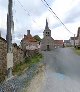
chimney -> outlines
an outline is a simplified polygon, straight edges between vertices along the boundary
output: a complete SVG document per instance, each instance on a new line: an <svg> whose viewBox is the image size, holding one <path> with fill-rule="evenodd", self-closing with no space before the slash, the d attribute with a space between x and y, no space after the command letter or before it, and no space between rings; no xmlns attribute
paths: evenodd
<svg viewBox="0 0 80 92"><path fill-rule="evenodd" d="M24 35L24 38L26 38L26 35Z"/></svg>
<svg viewBox="0 0 80 92"><path fill-rule="evenodd" d="M27 35L30 35L30 30L27 30Z"/></svg>

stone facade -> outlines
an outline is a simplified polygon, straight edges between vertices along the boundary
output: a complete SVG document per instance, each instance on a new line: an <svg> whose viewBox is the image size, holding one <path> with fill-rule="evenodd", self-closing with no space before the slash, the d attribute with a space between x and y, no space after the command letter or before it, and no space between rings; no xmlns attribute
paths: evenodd
<svg viewBox="0 0 80 92"><path fill-rule="evenodd" d="M53 50L54 48L54 42L52 41L54 41L52 37L44 37L41 42L41 49L42 51L45 50L43 51L48 50Z"/></svg>
<svg viewBox="0 0 80 92"><path fill-rule="evenodd" d="M6 75L6 74L7 64L6 66L7 62L7 57L6 59L7 53L7 41L1 37L0 38L0 73L4 75Z"/></svg>
<svg viewBox="0 0 80 92"><path fill-rule="evenodd" d="M70 37L70 42L71 46L74 46L74 38L75 40L75 45L77 46L79 42L78 37L73 38L75 37Z"/></svg>
<svg viewBox="0 0 80 92"><path fill-rule="evenodd" d="M0 38L0 73L3 73L6 77L7 64L7 41L1 37ZM14 67L16 64L20 64L19 63L24 61L24 56L23 58L24 54L23 50L18 47L17 45L13 45L12 49L13 47L13 61Z"/></svg>
<svg viewBox="0 0 80 92"><path fill-rule="evenodd" d="M15 45L13 45L13 57L14 67L17 63L18 64L24 61L24 53L22 49Z"/></svg>
<svg viewBox="0 0 80 92"><path fill-rule="evenodd" d="M78 44L80 47L80 28L79 26L77 34L78 40Z"/></svg>
<svg viewBox="0 0 80 92"><path fill-rule="evenodd" d="M77 32L77 36L75 37L70 37L70 42L71 46L74 46L75 43L75 46L80 48L80 27L79 27Z"/></svg>
<svg viewBox="0 0 80 92"><path fill-rule="evenodd" d="M41 48L42 52L44 50L53 50L54 48L54 40L51 36L51 30L49 29L47 19L46 20L46 24L45 29L43 33L43 38L41 42Z"/></svg>
<svg viewBox="0 0 80 92"><path fill-rule="evenodd" d="M33 50L38 49L38 43L34 37L32 37L31 33L30 35L30 30L27 30L27 35L24 35L24 37L21 41L21 47L25 53L26 50Z"/></svg>
<svg viewBox="0 0 80 92"><path fill-rule="evenodd" d="M64 40L64 46L71 46L70 40Z"/></svg>
<svg viewBox="0 0 80 92"><path fill-rule="evenodd" d="M64 42L62 41L64 40L54 40L55 49L57 47L63 47Z"/></svg>

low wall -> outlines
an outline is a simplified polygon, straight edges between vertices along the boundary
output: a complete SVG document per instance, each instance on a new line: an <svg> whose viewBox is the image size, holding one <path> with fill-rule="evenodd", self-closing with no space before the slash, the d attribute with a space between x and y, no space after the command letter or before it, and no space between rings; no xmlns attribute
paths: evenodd
<svg viewBox="0 0 80 92"><path fill-rule="evenodd" d="M2 75L3 77L3 75L6 76L7 62L7 41L1 37L0 38L0 80ZM13 47L13 61L14 67L16 64L20 64L19 63L24 61L24 56L23 58L24 54L24 53L22 49L21 49L17 46L13 45L12 49Z"/></svg>
<svg viewBox="0 0 80 92"><path fill-rule="evenodd" d="M5 79L7 66L6 64L7 62L7 57L6 59L7 53L7 41L4 39L0 37L0 82Z"/></svg>
<svg viewBox="0 0 80 92"><path fill-rule="evenodd" d="M13 45L13 57L14 67L17 63L18 64L24 61L24 53L22 49L17 46Z"/></svg>
<svg viewBox="0 0 80 92"><path fill-rule="evenodd" d="M7 74L7 41L1 37L0 38L0 82L5 79L5 77ZM16 42L15 45L14 43L12 47L13 53L13 63L15 68L15 65L20 64L18 63L24 62L25 57L31 57L40 52L38 51L40 50L29 50L25 51L27 50L23 51L19 46L17 46Z"/></svg>

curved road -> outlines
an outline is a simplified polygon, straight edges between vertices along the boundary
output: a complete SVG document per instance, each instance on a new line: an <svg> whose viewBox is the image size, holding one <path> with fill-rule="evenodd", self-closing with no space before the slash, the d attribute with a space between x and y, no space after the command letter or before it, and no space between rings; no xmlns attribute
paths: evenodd
<svg viewBox="0 0 80 92"><path fill-rule="evenodd" d="M42 92L80 92L80 56L76 55L72 49L73 48L57 48L59 49L55 49L54 51L47 51L43 52L44 56L44 61L46 64L45 76L46 78L44 82L43 87L41 91Z"/></svg>

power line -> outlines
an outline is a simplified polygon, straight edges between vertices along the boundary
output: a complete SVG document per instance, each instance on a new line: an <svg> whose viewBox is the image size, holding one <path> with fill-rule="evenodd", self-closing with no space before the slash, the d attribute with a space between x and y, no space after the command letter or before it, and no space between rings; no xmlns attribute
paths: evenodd
<svg viewBox="0 0 80 92"><path fill-rule="evenodd" d="M57 15L52 9L49 5L46 0L44 0L44 1L44 2L43 1L43 0L40 1L47 3L45 4L47 5L49 9L48 10L50 9L51 11L49 12L52 12L55 16L65 28L67 31L73 34L65 25Z"/></svg>
<svg viewBox="0 0 80 92"><path fill-rule="evenodd" d="M19 0L17 0L20 5L27 14L27 15L31 17L31 15L28 10L24 8L24 7ZM36 19L32 19L35 24L37 24L35 20Z"/></svg>
<svg viewBox="0 0 80 92"><path fill-rule="evenodd" d="M46 4L45 4L43 0L41 0L43 4L46 8L48 8ZM49 9L48 10L52 13Z"/></svg>
<svg viewBox="0 0 80 92"><path fill-rule="evenodd" d="M31 16L27 9L24 8L24 7L19 0L17 0L20 5L27 14L27 15L31 17ZM36 23L36 22L33 18L33 22Z"/></svg>
<svg viewBox="0 0 80 92"><path fill-rule="evenodd" d="M30 16L29 11L28 13L27 9L24 8L24 7L19 0L17 0L20 5L24 10L25 11L26 11L28 16Z"/></svg>

